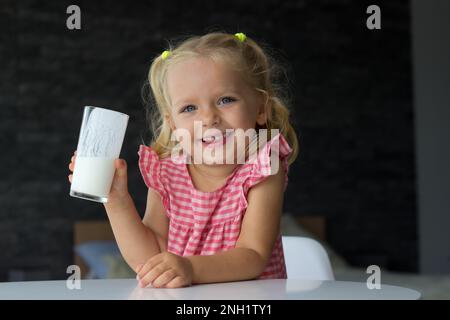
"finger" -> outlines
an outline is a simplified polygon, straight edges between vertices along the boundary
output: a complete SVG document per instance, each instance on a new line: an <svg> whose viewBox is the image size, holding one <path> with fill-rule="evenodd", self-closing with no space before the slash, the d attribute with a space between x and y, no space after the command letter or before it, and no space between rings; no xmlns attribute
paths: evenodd
<svg viewBox="0 0 450 320"><path fill-rule="evenodd" d="M71 184L72 182L72 174L70 174L69 176L68 174L68 178L70 182Z"/></svg>
<svg viewBox="0 0 450 320"><path fill-rule="evenodd" d="M142 287L145 287L150 283L163 272L165 271L164 266L164 265L160 263L151 265L152 264L146 263L142 268L137 275L138 282L142 282Z"/></svg>
<svg viewBox="0 0 450 320"><path fill-rule="evenodd" d="M168 283L177 276L177 275L173 269L169 269L160 275L154 280L151 283L153 287L158 288L165 286Z"/></svg>
<svg viewBox="0 0 450 320"><path fill-rule="evenodd" d="M156 266L161 262L162 262L162 254L160 253L161 254L157 254L148 260L142 267L138 272L138 276L139 278L143 278L150 270Z"/></svg>
<svg viewBox="0 0 450 320"><path fill-rule="evenodd" d="M150 270L145 276L140 278L139 285L144 288L153 283L153 281L161 275L168 270L168 267L161 263L155 267Z"/></svg>
<svg viewBox="0 0 450 320"><path fill-rule="evenodd" d="M177 276L175 277L165 285L165 288L177 288L186 286L186 284L184 280L181 276Z"/></svg>
<svg viewBox="0 0 450 320"><path fill-rule="evenodd" d="M127 164L125 160L121 159L116 159L115 166L117 169L118 176L122 177L126 177L127 173Z"/></svg>
<svg viewBox="0 0 450 320"><path fill-rule="evenodd" d="M77 151L76 149L74 152L74 155L76 155Z"/></svg>
<svg viewBox="0 0 450 320"><path fill-rule="evenodd" d="M72 171L73 171L74 167L74 165L72 161L69 165L69 170Z"/></svg>
<svg viewBox="0 0 450 320"><path fill-rule="evenodd" d="M139 264L135 269L136 276L136 280L140 281L139 280L139 272L142 268L144 265L145 264Z"/></svg>
<svg viewBox="0 0 450 320"><path fill-rule="evenodd" d="M144 265L145 264L138 264L135 269L135 272L138 273L139 273L139 272L142 268Z"/></svg>

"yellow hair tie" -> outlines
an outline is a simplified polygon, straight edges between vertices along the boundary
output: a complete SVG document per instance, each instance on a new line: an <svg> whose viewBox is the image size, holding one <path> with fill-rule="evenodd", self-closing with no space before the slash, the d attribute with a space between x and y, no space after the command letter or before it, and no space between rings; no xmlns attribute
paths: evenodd
<svg viewBox="0 0 450 320"><path fill-rule="evenodd" d="M237 33L236 32L235 37L239 39L240 42L244 42L246 39L246 35L243 33Z"/></svg>
<svg viewBox="0 0 450 320"><path fill-rule="evenodd" d="M166 50L161 54L162 60L168 59L167 58L171 53L171 51L167 50Z"/></svg>

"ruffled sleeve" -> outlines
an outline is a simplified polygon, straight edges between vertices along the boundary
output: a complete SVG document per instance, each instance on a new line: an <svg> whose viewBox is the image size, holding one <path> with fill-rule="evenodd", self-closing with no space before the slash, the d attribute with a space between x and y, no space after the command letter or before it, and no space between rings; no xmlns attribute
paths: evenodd
<svg viewBox="0 0 450 320"><path fill-rule="evenodd" d="M288 181L288 173L289 167L288 162L288 158L292 151L292 149L282 134L278 133L260 149L257 155L250 162L252 169L244 184L245 193L247 193L248 189L257 184L272 174L276 174L281 167L284 168L285 174L285 180L284 191L286 190ZM274 161L270 161L272 157Z"/></svg>
<svg viewBox="0 0 450 320"><path fill-rule="evenodd" d="M170 203L168 193L164 186L161 175L161 169L162 163L159 158L158 154L150 147L141 144L138 153L139 157L139 161L138 163L141 174L145 183L147 187L152 189L156 191L161 196L162 202L166 210L166 214L169 216L170 207Z"/></svg>

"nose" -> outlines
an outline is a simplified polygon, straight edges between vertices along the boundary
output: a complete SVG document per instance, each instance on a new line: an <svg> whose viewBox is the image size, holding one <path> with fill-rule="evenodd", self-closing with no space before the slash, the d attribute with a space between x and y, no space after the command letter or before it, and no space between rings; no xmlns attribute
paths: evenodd
<svg viewBox="0 0 450 320"><path fill-rule="evenodd" d="M215 106L208 106L204 108L203 107L203 111L201 115L202 126L205 128L208 128L216 126L220 123L220 116L219 116Z"/></svg>

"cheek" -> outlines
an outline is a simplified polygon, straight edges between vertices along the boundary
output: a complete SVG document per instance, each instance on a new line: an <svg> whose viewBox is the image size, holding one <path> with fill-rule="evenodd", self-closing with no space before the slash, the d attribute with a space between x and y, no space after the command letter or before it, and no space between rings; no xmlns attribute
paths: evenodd
<svg viewBox="0 0 450 320"><path fill-rule="evenodd" d="M189 154L192 152L192 148L194 141L194 121L189 119L185 119L177 118L179 119L174 119L174 123L177 130L180 134L179 135L178 142L183 150Z"/></svg>
<svg viewBox="0 0 450 320"><path fill-rule="evenodd" d="M231 124L236 128L240 128L244 129L255 128L256 122L256 118L253 112L247 108L243 107L239 108L237 108L231 112L230 111L229 117L228 119L230 124Z"/></svg>
<svg viewBox="0 0 450 320"><path fill-rule="evenodd" d="M177 129L180 129L185 130L191 132L193 132L194 125L193 121L192 121L189 119L179 117L175 119L174 120L174 124Z"/></svg>

